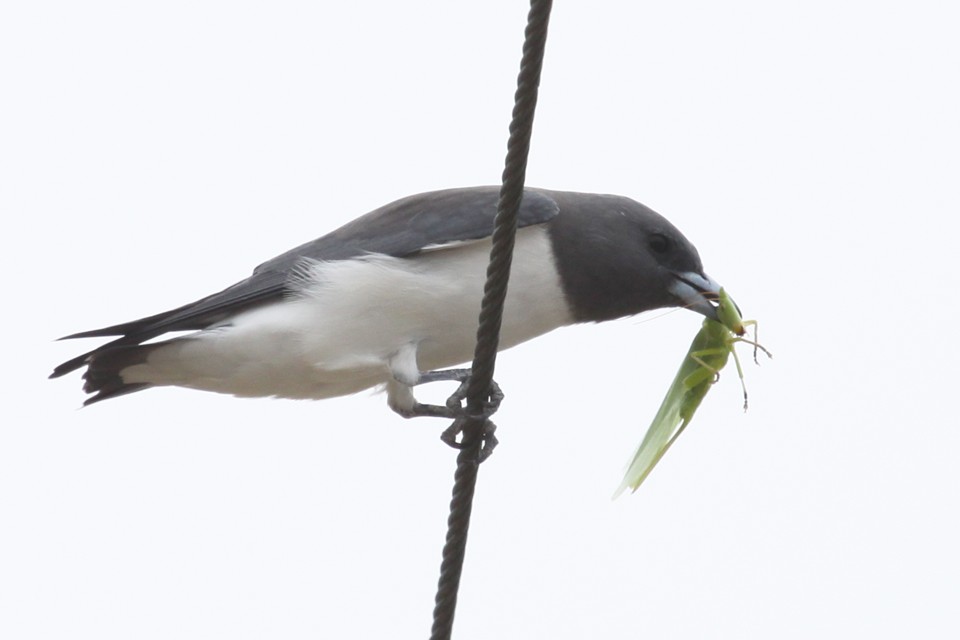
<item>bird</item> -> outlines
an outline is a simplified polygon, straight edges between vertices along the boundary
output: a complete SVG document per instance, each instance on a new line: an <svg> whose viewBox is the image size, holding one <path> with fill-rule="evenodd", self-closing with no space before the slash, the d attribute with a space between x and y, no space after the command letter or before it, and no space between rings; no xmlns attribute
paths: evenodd
<svg viewBox="0 0 960 640"><path fill-rule="evenodd" d="M385 388L388 406L403 417L444 414L445 409L419 403L412 390L422 382L463 378L464 369L445 369L471 360L500 187L486 186L439 190L406 197L372 211L315 240L305 243L257 266L248 278L195 302L137 320L69 335L60 340L114 337L109 342L58 365L49 377L56 378L82 368L87 405L154 387L174 386L246 397L325 399L373 388ZM527 187L521 199L511 274L505 300L499 348L506 349L566 325L603 322L665 307L683 307L715 320L720 286L705 273L697 250L669 220L633 199L615 195L559 191Z"/></svg>

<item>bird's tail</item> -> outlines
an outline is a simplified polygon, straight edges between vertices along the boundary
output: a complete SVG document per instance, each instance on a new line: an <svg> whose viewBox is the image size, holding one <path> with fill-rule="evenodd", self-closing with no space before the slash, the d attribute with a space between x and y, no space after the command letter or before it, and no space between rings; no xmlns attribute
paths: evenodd
<svg viewBox="0 0 960 640"><path fill-rule="evenodd" d="M147 383L128 383L124 381L121 372L128 367L145 363L151 351L161 345L155 344L147 345L124 345L99 349L89 353L82 364L87 364L87 369L83 376L85 381L84 391L90 394L96 394L84 401L84 406L108 399L142 390L153 386Z"/></svg>

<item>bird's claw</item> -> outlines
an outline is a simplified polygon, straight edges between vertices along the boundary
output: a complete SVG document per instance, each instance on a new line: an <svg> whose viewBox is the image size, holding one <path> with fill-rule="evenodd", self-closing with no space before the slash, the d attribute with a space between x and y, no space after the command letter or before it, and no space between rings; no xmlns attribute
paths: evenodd
<svg viewBox="0 0 960 640"><path fill-rule="evenodd" d="M404 417L436 417L453 419L454 423L442 433L441 440L450 446L459 449L463 449L463 442L457 440L469 420L477 420L483 423L481 435L482 442L477 462L482 462L490 456L498 442L494 434L497 426L489 419L499 408L504 396L498 384L492 380L488 395L479 412L471 412L465 404L471 373L471 369L448 369L422 373L416 385L438 381L460 381L459 388L445 401L445 406L416 403L409 409L401 412Z"/></svg>
<svg viewBox="0 0 960 640"><path fill-rule="evenodd" d="M495 435L496 425L492 421L487 418L483 418L483 423L481 433L481 444L479 452L477 456L477 463L482 463L491 455L498 444L498 440ZM442 432L440 439L450 447L461 450L465 447L462 438L459 442L456 438L463 433L468 417L461 417L456 419L452 425Z"/></svg>
<svg viewBox="0 0 960 640"><path fill-rule="evenodd" d="M476 417L487 419L497 411L504 397L503 393L496 381L491 380L491 384L488 397L483 403L483 407L480 414ZM469 370L467 370L467 376L461 383L457 390L447 399L446 406L457 414L466 414L466 409L463 404L467 397L467 392L469 385Z"/></svg>
<svg viewBox="0 0 960 640"><path fill-rule="evenodd" d="M479 413L473 414L468 414L465 404L471 373L471 369L447 369L422 373L415 384L419 385L439 381L457 381L461 383L456 391L447 398L444 406L415 402L411 408L397 411L405 418L420 417L437 417L455 419L470 416L480 419L489 419L498 409L504 397L503 393L496 381L492 381L488 395Z"/></svg>

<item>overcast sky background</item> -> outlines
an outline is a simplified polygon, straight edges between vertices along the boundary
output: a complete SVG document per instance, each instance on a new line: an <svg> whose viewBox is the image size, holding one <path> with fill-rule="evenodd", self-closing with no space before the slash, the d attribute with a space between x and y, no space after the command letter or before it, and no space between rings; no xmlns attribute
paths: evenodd
<svg viewBox="0 0 960 640"><path fill-rule="evenodd" d="M776 359L745 368L752 406L744 415L736 375L726 371L683 436L636 494L609 499L701 321L684 310L563 330L502 354L496 376L508 395L497 418L501 446L481 471L455 628L455 638L954 638L959 636L960 541L956 236L960 197L960 19L954 2L599 2L558 2L554 8L528 174L530 186L627 194L666 215L698 246L708 272L732 292ZM258 263L396 198L432 189L499 182L527 6L522 2L192 2L7 2L0 13L0 203L3 213L4 414L0 431L0 636L7 638L420 638L428 636L456 454L437 439L445 421L404 422L372 394L321 402L246 400L176 389L151 390L82 410L79 377L46 381L50 368L96 342L54 343L54 338L175 307L242 279Z"/></svg>

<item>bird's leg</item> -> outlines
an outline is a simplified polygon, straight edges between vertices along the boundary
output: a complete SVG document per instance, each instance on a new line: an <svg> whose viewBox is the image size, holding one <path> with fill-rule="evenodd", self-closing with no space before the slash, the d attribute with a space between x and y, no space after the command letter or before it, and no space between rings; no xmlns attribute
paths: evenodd
<svg viewBox="0 0 960 640"><path fill-rule="evenodd" d="M469 379L470 369L449 369L424 372L419 374L413 385L417 386L433 382L444 381L460 381L458 388L447 400L444 406L425 404L415 401L413 407L414 416L427 416L444 417L454 419L464 416L462 400L465 396L466 389Z"/></svg>
<svg viewBox="0 0 960 640"><path fill-rule="evenodd" d="M416 385L437 381L458 380L460 384L456 391L447 399L445 407L415 403L413 409L416 415L437 415L454 418L454 423L441 434L441 440L453 448L463 449L463 440L456 439L462 435L469 419L482 421L481 440L482 444L476 462L482 462L490 456L498 443L495 433L496 425L489 419L498 409L504 395L498 384L493 380L488 394L479 413L469 413L469 407L464 405L470 380L471 369L449 369L421 373Z"/></svg>
<svg viewBox="0 0 960 640"><path fill-rule="evenodd" d="M479 457L480 462L488 457L497 443L494 433L496 427L489 419L497 410L504 396L497 382L492 381L488 395L478 413L469 412L465 402L471 374L471 370L467 368L419 372L416 362L416 345L408 345L398 351L390 361L390 368L393 379L388 382L388 402L393 410L404 418L423 417L437 417L453 419L454 423L441 436L442 441L455 448L462 448L462 442L457 441L468 419L477 419L483 421L482 448ZM457 389L447 400L444 406L420 403L413 396L412 387L437 381L456 381L461 382Z"/></svg>
<svg viewBox="0 0 960 640"><path fill-rule="evenodd" d="M472 371L468 368L454 369L438 370L421 373L415 385L439 381L460 381L458 389L446 400L446 408L454 412L454 417L467 414L463 403L466 399L467 392ZM492 380L488 397L479 416L486 418L492 416L497 410L503 398L503 394L498 384Z"/></svg>
<svg viewBox="0 0 960 640"><path fill-rule="evenodd" d="M464 405L470 378L471 370L467 368L429 371L418 374L417 379L409 386L416 386L433 382L444 381L457 381L461 384L447 400L444 406L420 403L414 400L409 408L393 407L396 412L406 418L417 417L441 417L454 419L468 416L467 409ZM479 418L488 418L496 412L504 396L498 384L493 381L487 398L480 412L471 416Z"/></svg>

